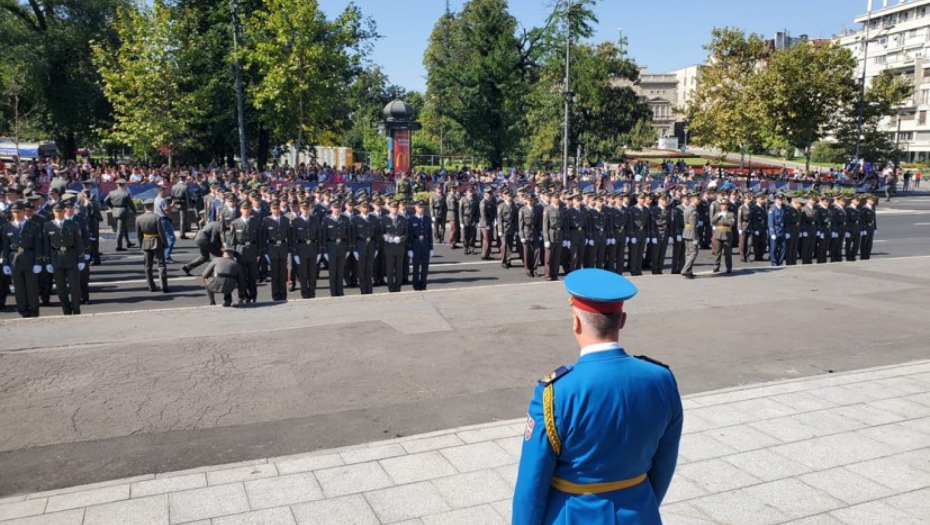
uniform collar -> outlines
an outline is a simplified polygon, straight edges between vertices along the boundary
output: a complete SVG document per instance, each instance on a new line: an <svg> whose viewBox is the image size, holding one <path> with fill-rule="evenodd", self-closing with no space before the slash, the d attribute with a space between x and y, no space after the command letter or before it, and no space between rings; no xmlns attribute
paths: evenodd
<svg viewBox="0 0 930 525"><path fill-rule="evenodd" d="M592 354L610 351L615 350L623 350L619 342L608 342L606 343L599 343L587 346L581 349L580 353L581 357Z"/></svg>

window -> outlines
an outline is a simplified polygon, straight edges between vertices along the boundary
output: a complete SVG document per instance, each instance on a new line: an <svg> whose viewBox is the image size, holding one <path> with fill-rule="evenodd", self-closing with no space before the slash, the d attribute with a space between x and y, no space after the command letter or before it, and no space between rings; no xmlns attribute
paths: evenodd
<svg viewBox="0 0 930 525"><path fill-rule="evenodd" d="M901 132L899 135L898 140L901 141L909 141L913 140L913 132Z"/></svg>
<svg viewBox="0 0 930 525"><path fill-rule="evenodd" d="M900 21L903 22L907 21L910 17L910 11L904 11L900 13Z"/></svg>
<svg viewBox="0 0 930 525"><path fill-rule="evenodd" d="M920 7L916 10L915 17L917 18L921 18L925 16L926 14L926 7Z"/></svg>
<svg viewBox="0 0 930 525"><path fill-rule="evenodd" d="M930 89L923 89L922 91L921 89L920 103L923 104L930 104Z"/></svg>
<svg viewBox="0 0 930 525"><path fill-rule="evenodd" d="M884 55L880 56L874 57L873 62L875 64L885 64L886 62L886 57L887 56Z"/></svg>
<svg viewBox="0 0 930 525"><path fill-rule="evenodd" d="M926 116L927 112L925 111L920 111L918 115L918 125L925 125L926 123Z"/></svg>

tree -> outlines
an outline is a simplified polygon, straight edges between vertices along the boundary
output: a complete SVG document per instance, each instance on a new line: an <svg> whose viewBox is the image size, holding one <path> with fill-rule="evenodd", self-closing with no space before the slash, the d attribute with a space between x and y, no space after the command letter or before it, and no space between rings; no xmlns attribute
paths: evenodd
<svg viewBox="0 0 930 525"><path fill-rule="evenodd" d="M766 136L761 125L765 117L759 94L760 71L765 54L765 43L761 36L756 34L746 35L742 30L727 28L713 28L711 42L704 47L709 53L706 66L701 66L701 80L687 108L689 127L694 144L719 148L725 152L739 150L742 158L748 150L761 146ZM794 79L800 83L804 79Z"/></svg>
<svg viewBox="0 0 930 525"><path fill-rule="evenodd" d="M765 129L778 137L784 137L788 150L801 149L805 152L806 162L809 169L813 144L820 139L833 128L839 115L839 110L854 99L857 90L853 76L855 60L849 50L836 44L820 47L805 42L773 53L757 81L759 96L766 119Z"/></svg>
<svg viewBox="0 0 930 525"><path fill-rule="evenodd" d="M98 44L93 47L94 61L103 80L103 91L113 108L114 126L105 134L110 140L128 145L137 155L150 156L159 153L172 161L174 155L183 148L196 145L191 132L191 125L197 120L201 106L197 91L182 88L185 82L181 63L197 52L195 35L183 30L185 25L176 22L179 14L163 0L155 0L150 8L146 6L121 8L113 25L119 39L119 46L113 47Z"/></svg>
<svg viewBox="0 0 930 525"><path fill-rule="evenodd" d="M895 162L900 155L892 134L882 130L882 121L889 116L895 115L903 102L913 95L913 82L897 76L890 70L886 70L873 78L863 97L860 158L873 162ZM837 140L844 150L848 159L854 158L856 147L856 138L859 133L857 123L859 116L858 100L844 107L836 133Z"/></svg>
<svg viewBox="0 0 930 525"><path fill-rule="evenodd" d="M649 120L644 119L636 122L629 133L625 134L624 138L631 148L635 150L641 150L655 146L658 139L658 132L651 124Z"/></svg>
<svg viewBox="0 0 930 525"><path fill-rule="evenodd" d="M323 145L335 144L345 130L351 126L347 104L349 90L364 58L368 54L370 41L377 37L372 20L366 19L355 5L350 3L339 17L329 21L315 0L265 0L263 6L249 17L245 27L250 44L243 52L246 62L258 72L259 77L250 88L253 105L260 111L262 121L278 143L293 142L299 155L307 143Z"/></svg>

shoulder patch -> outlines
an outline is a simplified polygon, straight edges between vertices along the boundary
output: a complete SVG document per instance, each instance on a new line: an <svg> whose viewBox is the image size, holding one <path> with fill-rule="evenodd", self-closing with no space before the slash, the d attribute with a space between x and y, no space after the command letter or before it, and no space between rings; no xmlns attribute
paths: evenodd
<svg viewBox="0 0 930 525"><path fill-rule="evenodd" d="M548 385L556 381L571 371L574 368L571 366L562 366L557 369L551 373L545 376L537 381L542 385Z"/></svg>
<svg viewBox="0 0 930 525"><path fill-rule="evenodd" d="M637 355L639 356L634 356L638 359L657 365L670 370L669 366L657 360L656 360L644 355Z"/></svg>

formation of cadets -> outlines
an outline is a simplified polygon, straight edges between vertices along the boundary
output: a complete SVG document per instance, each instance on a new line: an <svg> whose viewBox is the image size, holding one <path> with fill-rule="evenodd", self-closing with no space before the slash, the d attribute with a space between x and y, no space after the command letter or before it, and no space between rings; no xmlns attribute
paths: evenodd
<svg viewBox="0 0 930 525"><path fill-rule="evenodd" d="M85 179L82 192L52 186L47 196L15 185L2 189L0 215L0 307L4 306L13 286L18 312L25 317L39 316L39 305L49 305L54 283L64 314L78 314L89 301L89 265L100 263L99 234L103 206L111 211L117 235L117 252L131 248L127 226L134 215L149 290L169 292L167 268L175 239L169 213L174 206L181 210L180 237L187 235L186 212L202 206L195 244L200 254L181 268L188 275L205 264L200 272L212 304L220 293L225 305L255 303L259 282L270 281L271 300L282 301L299 289L301 298L314 298L318 279L326 272L331 296L343 296L345 287L357 287L362 294L371 294L376 285L397 293L408 282L414 290L425 290L435 241L488 260L496 255L503 267L522 265L527 276L553 280L579 268L599 268L632 275L672 273L694 278L693 267L700 250L713 250L713 272L731 272L734 250L742 262L768 260L773 265L869 259L876 230L876 196L843 192L775 194L718 191L692 192L683 187L633 193L554 189L535 192L524 186L513 191L508 187L435 185L427 202L410 200L412 192L400 191L394 195L352 193L342 188L308 190L290 186L274 192L268 185L226 191L215 182L201 201L188 200L187 180L166 188L137 211L122 179L100 204L92 194L93 182Z"/></svg>

